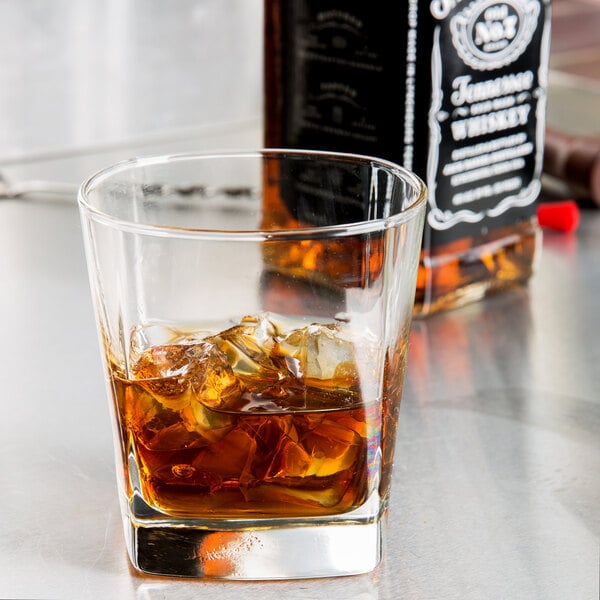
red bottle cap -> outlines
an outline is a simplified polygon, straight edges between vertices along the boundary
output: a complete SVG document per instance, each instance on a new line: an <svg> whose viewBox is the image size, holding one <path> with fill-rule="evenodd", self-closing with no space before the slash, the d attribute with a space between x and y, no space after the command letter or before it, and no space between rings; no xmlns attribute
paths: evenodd
<svg viewBox="0 0 600 600"><path fill-rule="evenodd" d="M576 230L579 224L580 215L578 206L574 200L566 200L565 201L544 203L540 203L537 208L537 215L540 226L554 229L565 232L572 232Z"/></svg>

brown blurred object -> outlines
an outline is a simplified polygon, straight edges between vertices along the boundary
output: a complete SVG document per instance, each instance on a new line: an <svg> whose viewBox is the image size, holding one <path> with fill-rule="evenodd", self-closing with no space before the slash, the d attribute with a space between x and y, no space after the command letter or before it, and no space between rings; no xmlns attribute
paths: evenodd
<svg viewBox="0 0 600 600"><path fill-rule="evenodd" d="M600 207L600 97L600 0L553 0L547 126L543 182L545 198L550 201L574 198L581 207Z"/></svg>
<svg viewBox="0 0 600 600"><path fill-rule="evenodd" d="M566 185L574 197L591 200L595 206L600 207L600 137L570 135L547 127L544 151L544 173L559 180Z"/></svg>

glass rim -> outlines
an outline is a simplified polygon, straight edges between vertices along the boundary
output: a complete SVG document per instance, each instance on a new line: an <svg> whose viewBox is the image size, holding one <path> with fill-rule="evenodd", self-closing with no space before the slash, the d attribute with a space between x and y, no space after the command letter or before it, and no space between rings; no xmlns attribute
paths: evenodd
<svg viewBox="0 0 600 600"><path fill-rule="evenodd" d="M210 152L162 154L134 157L115 163L96 172L84 180L79 188L77 198L80 209L87 217L97 222L119 230L161 237L241 240L246 241L295 239L311 237L341 237L385 230L415 219L427 201L427 189L423 180L411 171L396 163L378 157L353 153L313 150L278 148L262 148L254 150L234 150ZM95 206L90 197L95 188L116 175L136 168L167 164L181 161L208 160L234 158L259 158L270 157L320 157L342 162L352 161L382 168L411 185L417 194L414 201L398 212L390 216L368 220L324 226L312 226L289 229L268 229L262 228L242 229L188 227L141 223L118 217Z"/></svg>

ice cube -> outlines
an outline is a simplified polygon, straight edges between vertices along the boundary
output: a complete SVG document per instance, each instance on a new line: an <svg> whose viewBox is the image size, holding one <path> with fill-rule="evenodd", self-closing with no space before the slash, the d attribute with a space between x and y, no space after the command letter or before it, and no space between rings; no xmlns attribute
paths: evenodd
<svg viewBox="0 0 600 600"><path fill-rule="evenodd" d="M269 397L279 397L286 394L281 390L281 385L289 375L285 363L278 355L273 353L276 343L276 328L266 315L255 317L248 316L243 318L239 324L210 338L225 355L234 373L242 382L243 386L250 395L249 402L267 392Z"/></svg>
<svg viewBox="0 0 600 600"><path fill-rule="evenodd" d="M276 377L277 371L270 357L274 342L275 329L266 317L257 317L245 316L239 324L210 338L225 354L231 367L238 376L251 376L259 374L272 375Z"/></svg>
<svg viewBox="0 0 600 600"><path fill-rule="evenodd" d="M193 393L193 399L207 407L215 409L225 409L239 399L241 392L240 383L229 364L225 355L216 345L211 344L196 362L190 379Z"/></svg>
<svg viewBox="0 0 600 600"><path fill-rule="evenodd" d="M194 431L190 431L178 417L176 422L171 424L166 424L164 419L165 413L173 411L162 411L158 417L152 421L148 422L142 433L138 438L143 443L146 448L156 451L177 451L185 449L201 448L208 443L202 437Z"/></svg>
<svg viewBox="0 0 600 600"><path fill-rule="evenodd" d="M142 353L133 368L134 378L165 407L174 410L178 410L190 403L190 380L199 359L206 351L205 344L193 345L169 344L170 345L154 346Z"/></svg>
<svg viewBox="0 0 600 600"><path fill-rule="evenodd" d="M337 324L319 324L315 323L303 328L294 330L279 341L278 350L285 359L289 369L297 377L306 381L313 380L320 386L340 388L350 388L358 385L358 376L352 343L344 339Z"/></svg>
<svg viewBox="0 0 600 600"><path fill-rule="evenodd" d="M281 478L291 478L304 477L310 468L311 462L311 457L297 440L296 441L287 436L282 436L277 446L272 460L266 475L266 480L269 481Z"/></svg>
<svg viewBox="0 0 600 600"><path fill-rule="evenodd" d="M179 412L164 407L157 399L155 395L149 392L137 383L133 383L128 386L124 401L125 417L127 426L133 433L136 439L145 447L152 450L176 450L184 447L188 448L202 445L206 443L198 434L188 428L181 421Z"/></svg>
<svg viewBox="0 0 600 600"><path fill-rule="evenodd" d="M307 476L313 475L319 477L328 476L352 468L359 458L361 453L366 453L366 442L354 429L327 417L313 417L311 427L300 439L305 450L311 458L311 463L305 474Z"/></svg>
<svg viewBox="0 0 600 600"><path fill-rule="evenodd" d="M204 343L197 344L170 344L151 347L141 354L133 369L136 379L159 380L164 378L183 377L189 374L195 367L198 361L202 359L210 350L210 344Z"/></svg>
<svg viewBox="0 0 600 600"><path fill-rule="evenodd" d="M225 355L235 374L240 380L243 393L238 399L243 401L229 405L232 410L275 412L309 407L307 401L319 409L328 404L337 405L355 403L359 395L358 376L352 343L343 338L339 325L314 323L300 328L293 329L291 323L265 313L258 316L246 316L239 324L208 339L215 343Z"/></svg>
<svg viewBox="0 0 600 600"><path fill-rule="evenodd" d="M193 402L198 401L213 408L226 404L228 399L232 396L236 397L240 395L239 383L228 363L226 357L215 344L206 341L192 344L172 344L152 347L142 354L133 369L136 380L156 398L164 407L174 410L183 410Z"/></svg>
<svg viewBox="0 0 600 600"><path fill-rule="evenodd" d="M136 365L144 354L153 348L161 348L177 346L188 346L202 342L206 337L210 335L209 331L198 329L190 330L161 323L150 323L142 325L138 325L132 328L130 337L129 356L129 364Z"/></svg>
<svg viewBox="0 0 600 600"><path fill-rule="evenodd" d="M200 451L197 457L193 463L193 467L200 471L205 471L217 475L224 480L233 480L241 486L249 484L254 478L252 471L252 466L257 447L254 437L248 432L239 427L233 429L217 442Z"/></svg>
<svg viewBox="0 0 600 600"><path fill-rule="evenodd" d="M226 413L217 412L207 407L201 402L195 399L181 411L181 417L187 429L194 432L198 433L206 443L213 443L219 440L230 431L233 425L232 416Z"/></svg>

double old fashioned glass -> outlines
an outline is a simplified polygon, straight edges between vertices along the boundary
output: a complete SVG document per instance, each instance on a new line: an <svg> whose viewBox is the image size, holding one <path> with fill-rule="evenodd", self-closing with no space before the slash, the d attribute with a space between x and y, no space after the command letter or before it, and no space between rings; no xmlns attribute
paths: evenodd
<svg viewBox="0 0 600 600"><path fill-rule="evenodd" d="M236 154L155 157L124 162L95 175L82 186L79 199L92 289L113 417L119 491L128 552L135 567L150 574L249 579L332 576L373 570L381 557L383 517L386 512L425 207L425 190L420 180L400 167L374 158L312 152L267 150Z"/></svg>

